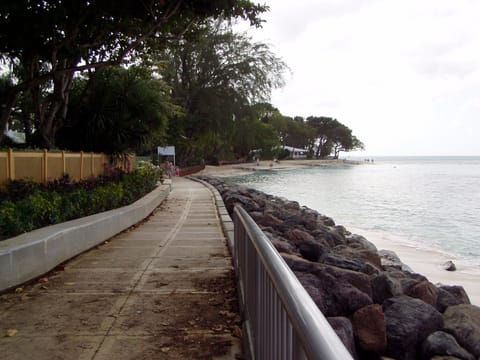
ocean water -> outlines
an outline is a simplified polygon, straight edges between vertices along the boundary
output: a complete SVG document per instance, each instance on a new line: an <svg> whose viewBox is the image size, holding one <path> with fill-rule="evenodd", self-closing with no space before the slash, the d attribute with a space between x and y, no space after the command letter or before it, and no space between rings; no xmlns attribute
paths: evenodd
<svg viewBox="0 0 480 360"><path fill-rule="evenodd" d="M334 219L337 224L345 226L348 230L364 236L374 242L377 237L450 254L466 265L480 267L480 157L405 157L403 158L375 158L375 162L331 167L316 167L305 169L270 171L258 171L252 174L225 179L259 190L296 201Z"/></svg>

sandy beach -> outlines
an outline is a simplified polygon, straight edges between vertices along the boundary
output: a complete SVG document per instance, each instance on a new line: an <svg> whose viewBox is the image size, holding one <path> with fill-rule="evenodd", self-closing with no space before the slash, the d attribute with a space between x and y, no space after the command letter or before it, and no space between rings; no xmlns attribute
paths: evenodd
<svg viewBox="0 0 480 360"><path fill-rule="evenodd" d="M425 276L434 284L451 285L459 285L463 286L469 296L472 304L480 306L480 268L464 264L460 258L442 252L438 250L401 242L379 237L368 236L368 234L357 231L362 235L375 244L378 250L384 249L394 251L400 258L402 262L409 266L412 270ZM446 271L444 264L448 261L452 261L456 266L457 271Z"/></svg>
<svg viewBox="0 0 480 360"><path fill-rule="evenodd" d="M319 167L331 166L348 165L355 165L362 164L361 162L339 159L341 160L283 160L279 162L269 161L260 161L258 165L254 162L250 163L235 164L229 165L213 166L207 165L203 171L198 174L203 175L221 177L239 176L251 173L257 171L272 171L296 169L300 168Z"/></svg>
<svg viewBox="0 0 480 360"><path fill-rule="evenodd" d="M480 307L480 268L466 265L459 259L453 256L434 249L426 248L385 238L370 236L360 230L348 229L363 236L376 245L379 250L384 249L393 251L399 256L401 260L416 272L422 274L435 284L440 283L446 285L460 285L464 287L468 294L472 303ZM285 160L278 163L267 161L261 161L257 167L257 163L240 164L216 166L208 166L200 173L203 175L219 177L241 176L247 174L260 170L285 170L299 168L306 168L314 166L330 166L362 164L361 162L356 162L340 160ZM452 261L455 263L457 270L452 272L444 270L444 264L448 261Z"/></svg>

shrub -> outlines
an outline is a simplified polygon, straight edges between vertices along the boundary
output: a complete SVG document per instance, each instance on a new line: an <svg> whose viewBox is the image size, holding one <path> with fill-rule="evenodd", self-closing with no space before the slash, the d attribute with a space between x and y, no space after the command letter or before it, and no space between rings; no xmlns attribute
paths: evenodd
<svg viewBox="0 0 480 360"><path fill-rule="evenodd" d="M10 237L38 228L116 208L132 203L155 188L162 175L161 170L152 165L145 165L130 174L115 170L112 176L108 175L76 182L72 181L68 176L45 184L37 184L29 180L17 180L7 183L7 192L0 194L0 240Z"/></svg>
<svg viewBox="0 0 480 360"><path fill-rule="evenodd" d="M20 180L12 180L7 183L6 190L0 193L0 201L4 200L8 200L15 201L22 199L37 190L41 188L41 184L37 183L31 179L22 179Z"/></svg>
<svg viewBox="0 0 480 360"><path fill-rule="evenodd" d="M0 202L0 238L8 237L8 235L13 234L17 234L22 227L20 220L16 213L16 208L15 204L11 201L6 201Z"/></svg>

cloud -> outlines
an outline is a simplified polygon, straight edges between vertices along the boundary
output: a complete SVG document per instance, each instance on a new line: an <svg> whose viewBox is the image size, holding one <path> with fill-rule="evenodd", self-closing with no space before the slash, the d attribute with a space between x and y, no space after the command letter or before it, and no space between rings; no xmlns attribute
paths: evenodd
<svg viewBox="0 0 480 360"><path fill-rule="evenodd" d="M444 78L453 77L464 78L474 73L478 68L478 64L471 61L466 61L458 62L439 59L426 59L418 63L418 68L420 72L428 76L437 77L446 77Z"/></svg>
<svg viewBox="0 0 480 360"><path fill-rule="evenodd" d="M356 12L364 6L372 3L372 0L327 0L320 1L312 0L296 1L277 0L269 2L271 12L266 15L267 25L276 36L284 41L294 41L306 31L311 23L315 23L323 19L336 18Z"/></svg>
<svg viewBox="0 0 480 360"><path fill-rule="evenodd" d="M274 51L286 61L293 73L285 88L274 92L271 102L286 115L325 115L337 118L351 128L373 154L444 154L448 150L454 154L480 154L480 143L469 134L480 132L478 118L480 103L480 29L477 18L480 13L480 2L471 0L400 0L300 0L294 1L270 0L271 11L263 30L255 32L254 38L272 43ZM452 130L464 134L463 139L451 137ZM447 137L450 144L445 147Z"/></svg>

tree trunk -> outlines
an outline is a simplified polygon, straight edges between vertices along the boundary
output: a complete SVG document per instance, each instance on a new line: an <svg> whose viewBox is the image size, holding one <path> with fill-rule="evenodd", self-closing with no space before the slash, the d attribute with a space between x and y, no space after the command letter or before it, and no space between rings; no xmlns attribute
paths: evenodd
<svg viewBox="0 0 480 360"><path fill-rule="evenodd" d="M0 117L0 143L2 142L3 135L6 130L9 119L13 108L19 96L21 91L17 91L13 87L12 90L8 92L6 97L0 104L1 108Z"/></svg>
<svg viewBox="0 0 480 360"><path fill-rule="evenodd" d="M73 72L69 73L59 73L54 76L53 82L54 90L52 96L45 101L51 101L46 112L38 111L37 115L39 118L39 125L37 130L38 134L35 140L35 145L41 148L50 149L55 146L55 137L57 132L63 125L67 115L69 95L73 79ZM39 103L37 107L40 110L42 107Z"/></svg>

